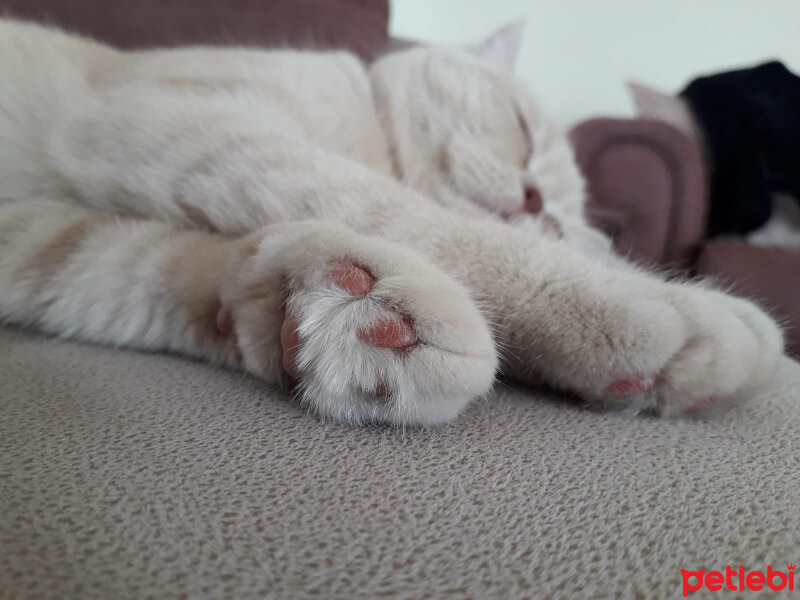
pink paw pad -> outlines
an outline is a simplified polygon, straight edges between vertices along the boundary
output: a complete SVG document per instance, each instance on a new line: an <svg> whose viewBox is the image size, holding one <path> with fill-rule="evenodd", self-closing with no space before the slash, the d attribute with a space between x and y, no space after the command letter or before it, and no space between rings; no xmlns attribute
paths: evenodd
<svg viewBox="0 0 800 600"><path fill-rule="evenodd" d="M300 339L298 331L299 322L287 307L285 318L280 331L280 342L283 350L282 361L283 366L290 378L297 379L300 374L296 367L296 360L300 345Z"/></svg>
<svg viewBox="0 0 800 600"><path fill-rule="evenodd" d="M702 399L696 402L685 409L687 413L699 411L710 407L716 404L719 400L718 396L713 395Z"/></svg>
<svg viewBox="0 0 800 600"><path fill-rule="evenodd" d="M604 389L604 393L611 396L620 397L625 397L635 395L649 390L654 384L654 377L647 375L639 375L631 377L615 380Z"/></svg>
<svg viewBox="0 0 800 600"><path fill-rule="evenodd" d="M357 266L351 263L341 263L333 266L328 275L336 286L354 295L363 296L367 294L373 289L376 279L371 273L365 269Z"/></svg>
<svg viewBox="0 0 800 600"><path fill-rule="evenodd" d="M358 338L371 345L382 348L403 349L414 345L417 341L416 334L410 322L400 314L396 316L380 318L368 327L357 331ZM364 296L370 293L375 285L376 279L369 271L352 263L338 263L333 265L326 275L336 286L354 296ZM280 332L280 341L283 352L282 357L282 366L291 379L298 380L302 374L296 366L297 358L301 345L301 340L298 333L299 321L287 306ZM386 395L386 385L380 382L376 387L375 395ZM220 326L218 321L218 325L222 331L226 325Z"/></svg>
<svg viewBox="0 0 800 600"><path fill-rule="evenodd" d="M411 324L405 319L401 317L396 318L382 318L376 321L372 326L358 331L358 338L367 343L377 347L397 349L403 349L412 346L418 341L414 330Z"/></svg>
<svg viewBox="0 0 800 600"><path fill-rule="evenodd" d="M228 309L223 307L218 310L216 317L216 324L218 331L224 335L230 334L234 328L234 322L232 312Z"/></svg>

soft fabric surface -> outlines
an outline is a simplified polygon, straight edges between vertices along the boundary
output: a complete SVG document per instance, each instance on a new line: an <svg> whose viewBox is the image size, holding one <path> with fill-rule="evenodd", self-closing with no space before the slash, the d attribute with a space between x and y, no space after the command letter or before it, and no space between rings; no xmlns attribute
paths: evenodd
<svg viewBox="0 0 800 600"><path fill-rule="evenodd" d="M747 404L702 420L669 421L594 413L544 395L499 387L495 396L474 404L455 425L426 430L359 429L320 423L279 394L249 377L172 357L148 355L53 340L0 328L0 598L241 598L264 597L377 598L680 597L682 569L723 569L728 564L762 570L800 560L798 402L800 367L786 360L772 390Z"/></svg>

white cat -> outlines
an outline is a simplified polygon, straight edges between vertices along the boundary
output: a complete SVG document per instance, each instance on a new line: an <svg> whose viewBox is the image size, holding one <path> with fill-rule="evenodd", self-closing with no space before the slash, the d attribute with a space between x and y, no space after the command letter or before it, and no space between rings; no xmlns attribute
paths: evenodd
<svg viewBox="0 0 800 600"><path fill-rule="evenodd" d="M613 258L602 235L587 226L582 217L583 186L565 138L543 118L531 97L509 75L520 30L507 27L473 50L418 48L390 55L367 67L349 53L203 48L123 52L52 29L9 20L0 21L0 196L0 319L61 336L144 349L175 351L247 371L272 383L296 382L301 400L323 416L354 423L367 421L427 425L453 420L472 399L490 390L497 368L518 381L549 384L597 402L675 415L751 391L768 380L783 347L780 328L753 304L695 284L665 282Z"/></svg>

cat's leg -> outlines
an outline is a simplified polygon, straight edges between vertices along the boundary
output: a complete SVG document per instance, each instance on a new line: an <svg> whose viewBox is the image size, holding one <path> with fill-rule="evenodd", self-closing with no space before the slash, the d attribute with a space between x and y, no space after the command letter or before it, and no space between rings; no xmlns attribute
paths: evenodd
<svg viewBox="0 0 800 600"><path fill-rule="evenodd" d="M135 102L127 113L112 106L105 111L88 111L83 118L60 131L54 144L60 161L55 170L74 187L82 202L117 212L165 220L181 226L242 233L261 225L312 217L346 224L357 231L379 234L421 252L471 290L482 304L494 312L498 327L498 344L507 350L506 368L513 376L528 381L544 380L588 397L654 408L669 415L717 396L735 395L764 381L781 352L781 335L775 324L754 305L690 285L667 284L652 276L596 264L562 243L541 240L502 224L462 218L443 210L389 178L371 172L354 161L277 133L255 130L252 125L227 113L196 112L197 106L161 105L162 112L135 111ZM137 126L122 132L127 121Z"/></svg>
<svg viewBox="0 0 800 600"><path fill-rule="evenodd" d="M247 370L258 371L269 358L263 354L266 339L274 339L278 331L264 321L264 313L273 314L285 301L286 315L280 332L285 370L298 380L302 396L320 412L346 422L378 421L402 424L431 424L453 419L463 409L467 401L489 390L498 361L488 326L464 288L414 252L334 225L299 222L268 228L241 267L226 280L222 297L223 310L229 310ZM274 287L273 280L283 283Z"/></svg>
<svg viewBox="0 0 800 600"><path fill-rule="evenodd" d="M239 366L241 359L235 345L218 331L214 319L219 307L219 282L233 249L233 241L215 235L177 230L164 223L118 218L51 200L30 200L19 203L0 199L0 320L36 329L50 334L111 345L127 346L147 350L169 350L233 367Z"/></svg>
<svg viewBox="0 0 800 600"><path fill-rule="evenodd" d="M168 93L152 85L87 96L81 109L69 114L47 133L47 169L37 176L37 181L48 180L58 186L56 193L77 204L108 213L169 222L178 227L228 233L246 233L273 223L307 219L346 221L349 215L368 209L371 201L401 197L401 188L395 181L313 140L313 132L303 132L303 127L279 112L271 112L267 98L262 109L255 100L237 102L204 95ZM32 184L21 191L3 190L12 197L19 198Z"/></svg>
<svg viewBox="0 0 800 600"><path fill-rule="evenodd" d="M782 334L775 322L754 304L694 283L671 283L633 267L617 268L589 259L562 241L534 239L511 227L462 219L445 223L421 236L410 226L402 236L471 289L479 302L492 310L500 347L505 349L504 370L513 378L532 383L543 381L608 405L628 406L673 415L708 406L721 399L743 396L768 382L783 348Z"/></svg>
<svg viewBox="0 0 800 600"><path fill-rule="evenodd" d="M298 381L303 400L323 415L349 422L375 421L402 424L433 424L453 419L471 399L487 391L492 383L497 360L489 329L464 288L418 255L399 246L354 233L345 228L313 222L289 223L241 237L227 238L203 232L177 231L165 224L110 217L55 201L0 202L0 320L68 337L151 350L170 350L244 370L273 383L287 382L289 374Z"/></svg>

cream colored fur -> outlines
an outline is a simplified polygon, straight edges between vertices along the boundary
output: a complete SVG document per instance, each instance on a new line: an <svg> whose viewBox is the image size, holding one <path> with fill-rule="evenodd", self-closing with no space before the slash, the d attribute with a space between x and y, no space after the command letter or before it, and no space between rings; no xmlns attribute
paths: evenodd
<svg viewBox="0 0 800 600"><path fill-rule="evenodd" d="M247 371L274 383L287 383L280 337L286 306L299 318L299 394L312 410L341 421L431 424L452 420L472 399L489 391L498 367L515 380L553 385L599 402L676 415L710 396L736 397L767 382L783 346L779 327L753 304L692 283L668 283L613 258L604 237L587 226L582 217L583 185L565 138L543 118L530 95L512 80L508 69L488 62L494 54L506 68L519 32L500 32L477 51L419 48L385 57L366 69L352 54L203 48L125 53L51 29L11 20L0 22L0 196L0 319L57 335L142 349L175 351ZM365 343L356 332L399 312L412 320L418 343L402 352ZM355 299L330 281L331 264L358 264L377 279L368 296ZM623 398L606 390L613 381L633 377L649 381L651 388ZM545 210L533 216L522 211L525 186L539 188ZM217 325L221 308L233 315L233 333Z"/></svg>

